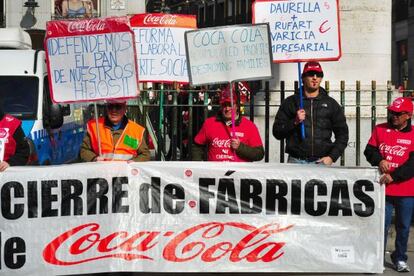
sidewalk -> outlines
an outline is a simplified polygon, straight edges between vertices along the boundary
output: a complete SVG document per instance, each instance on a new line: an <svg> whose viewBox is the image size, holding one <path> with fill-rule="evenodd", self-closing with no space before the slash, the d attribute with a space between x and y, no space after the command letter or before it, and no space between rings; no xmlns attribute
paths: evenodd
<svg viewBox="0 0 414 276"><path fill-rule="evenodd" d="M385 269L383 274L375 274L363 273L359 274L347 273L341 273L329 274L319 273L315 274L305 273L205 273L207 272L199 273L147 273L143 272L139 273L137 272L133 273L129 272L105 273L91 274L83 274L83 276L174 276L178 275L189 276L291 276L295 275L308 276L357 276L378 275L391 276L414 275L414 254L413 250L408 252L408 262L411 269L411 273L400 273L394 270L392 266L390 259L390 255L391 254L387 253L385 259Z"/></svg>

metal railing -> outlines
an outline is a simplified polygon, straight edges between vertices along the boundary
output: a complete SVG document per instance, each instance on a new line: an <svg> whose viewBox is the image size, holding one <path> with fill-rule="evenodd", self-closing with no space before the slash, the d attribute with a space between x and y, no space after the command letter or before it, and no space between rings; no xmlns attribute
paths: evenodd
<svg viewBox="0 0 414 276"><path fill-rule="evenodd" d="M159 90L142 90L140 98L136 103L129 105L128 116L146 127L156 148L155 160L191 160L191 150L194 137L207 117L214 116L219 109L218 99L219 94L218 90L189 90L161 89ZM369 88L361 86L361 82L357 81L351 85L342 81L338 90L329 90L330 83L325 81L325 87L329 94L336 99L344 109L350 129L350 140L348 148L337 163L342 166L349 165L361 166L361 153L373 128L377 123L378 119L386 120L386 107L394 97L405 95L410 97L414 92L409 90L401 91L393 89L389 81L378 90L375 80L371 83ZM277 141L271 134L270 130L273 124L274 117L283 99L294 93L298 86L296 81L291 89L285 89L286 85L283 81L279 83L280 90L271 90L267 81L262 89L253 91L249 101L240 104L242 113L258 125L265 149L265 155L264 162L285 162L285 141ZM280 153L276 157L275 152Z"/></svg>

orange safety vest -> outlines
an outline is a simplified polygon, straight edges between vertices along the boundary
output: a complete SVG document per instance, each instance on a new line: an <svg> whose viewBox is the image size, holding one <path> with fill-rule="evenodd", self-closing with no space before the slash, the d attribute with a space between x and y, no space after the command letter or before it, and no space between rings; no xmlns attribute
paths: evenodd
<svg viewBox="0 0 414 276"><path fill-rule="evenodd" d="M105 119L101 117L98 121L99 133L101 144L101 157L103 157L107 160L130 160L137 156L137 150L141 144L144 136L145 128L141 126L130 120L129 120L115 146L114 143L113 138L110 127L104 125ZM96 154L99 154L98 139L96 124L96 121L93 119L88 122L87 126L87 130L91 140L91 146L93 150Z"/></svg>

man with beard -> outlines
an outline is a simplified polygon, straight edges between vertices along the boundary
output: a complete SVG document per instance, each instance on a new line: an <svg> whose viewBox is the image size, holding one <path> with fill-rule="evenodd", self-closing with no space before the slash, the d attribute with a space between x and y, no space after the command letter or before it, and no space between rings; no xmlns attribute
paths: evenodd
<svg viewBox="0 0 414 276"><path fill-rule="evenodd" d="M407 262L407 247L411 222L414 210L414 131L411 125L411 118L413 111L413 105L410 98L401 97L394 100L388 108L389 113L388 122L377 125L374 129L364 152L367 160L372 166L378 166L381 173L380 183L386 185L385 227L384 240L386 246L388 231L391 225L393 209L395 209L395 225L396 231L395 250L391 255L391 259L397 272L410 272Z"/></svg>
<svg viewBox="0 0 414 276"><path fill-rule="evenodd" d="M348 139L348 128L344 113L341 107L333 98L329 97L327 93L320 85L324 75L321 65L317 62L306 62L302 75L302 80L304 92L303 99L303 107L300 107L300 95L295 94L285 99L282 103L276 115L273 127L273 134L276 139L280 140L287 139L287 144L286 151L289 155L288 162L293 163L307 164L314 163L330 165L338 159L342 154L347 145ZM302 137L301 128L301 124L304 125L305 133L305 137ZM332 132L335 137L334 141L331 140Z"/></svg>

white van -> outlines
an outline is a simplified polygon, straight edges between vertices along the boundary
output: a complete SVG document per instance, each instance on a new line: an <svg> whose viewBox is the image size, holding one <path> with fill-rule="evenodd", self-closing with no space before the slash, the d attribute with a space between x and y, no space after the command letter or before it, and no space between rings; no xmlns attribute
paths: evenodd
<svg viewBox="0 0 414 276"><path fill-rule="evenodd" d="M40 50L32 50L30 35L20 28L0 28L0 58L2 65L0 69L0 101L5 112L21 120L23 129L31 146L31 164L60 164L72 162L77 160L85 129L82 117L82 109L73 105L58 105L51 102L48 82L45 52Z"/></svg>

